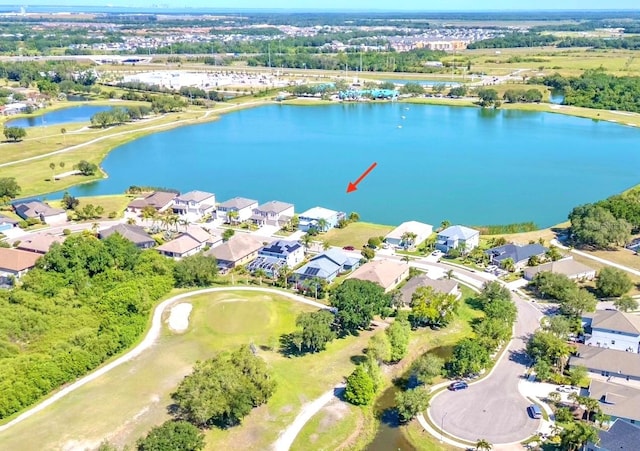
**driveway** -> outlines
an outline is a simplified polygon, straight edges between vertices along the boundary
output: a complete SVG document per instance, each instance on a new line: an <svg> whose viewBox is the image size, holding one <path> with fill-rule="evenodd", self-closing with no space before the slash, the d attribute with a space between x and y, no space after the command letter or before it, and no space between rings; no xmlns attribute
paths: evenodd
<svg viewBox="0 0 640 451"><path fill-rule="evenodd" d="M526 337L537 329L542 315L535 307L513 293L513 298L518 310L518 317L515 326L515 335L502 359L498 362L491 374L481 381L470 385L468 389L455 392L446 390L438 394L433 398L428 414L434 423L448 433L459 438L475 442L479 439L485 439L494 444L506 444L516 442L535 434L541 421L530 419L526 412L526 407L531 403L519 393L518 384L526 369L528 358L524 353Z"/></svg>

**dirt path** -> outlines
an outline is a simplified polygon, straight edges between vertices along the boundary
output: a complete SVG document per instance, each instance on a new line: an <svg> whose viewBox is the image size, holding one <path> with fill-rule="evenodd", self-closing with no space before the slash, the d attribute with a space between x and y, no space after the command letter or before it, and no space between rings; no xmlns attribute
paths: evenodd
<svg viewBox="0 0 640 451"><path fill-rule="evenodd" d="M50 156L69 152L89 145L98 142L111 138L144 131L159 129L170 126L173 127L177 124L185 123L194 121L194 119L185 119L177 121L164 124L160 124L141 128L133 130L129 130L99 137L86 142L55 151L44 154L0 164L0 168L35 160L46 158ZM245 103L235 104L215 110L206 111L200 119L206 118L212 113L218 113L230 110L235 108L239 108L254 105L265 103L263 100Z"/></svg>
<svg viewBox="0 0 640 451"><path fill-rule="evenodd" d="M211 293L230 291L246 291L267 293L282 296L291 300L327 310L331 307L294 294L270 288L248 287L219 287L194 291L175 296L160 303L154 310L151 327L144 338L135 348L118 358L56 392L42 402L27 410L9 422L0 426L0 432L7 430L44 409L86 384L97 379L122 364L138 356L155 344L160 335L162 324L162 316L166 309L177 301L197 295Z"/></svg>

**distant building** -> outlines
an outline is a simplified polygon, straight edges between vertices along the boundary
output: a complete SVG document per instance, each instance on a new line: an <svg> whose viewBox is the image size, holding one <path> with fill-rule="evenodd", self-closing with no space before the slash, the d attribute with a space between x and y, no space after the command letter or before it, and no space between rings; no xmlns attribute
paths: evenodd
<svg viewBox="0 0 640 451"><path fill-rule="evenodd" d="M402 300L405 305L411 305L413 293L419 288L424 287L431 287L435 293L450 294L456 296L460 293L458 282L452 279L432 279L425 274L410 278L406 284L404 284L400 290Z"/></svg>
<svg viewBox="0 0 640 451"><path fill-rule="evenodd" d="M510 243L501 246L495 247L485 251L485 254L489 256L490 262L492 264L502 267L505 261L509 259L513 261L516 270L520 270L527 265L530 258L535 256L540 257L544 256L548 249L538 243L522 246Z"/></svg>
<svg viewBox="0 0 640 451"><path fill-rule="evenodd" d="M277 201L270 201L253 209L251 219L256 225L261 226L267 225L280 227L281 228L290 222L294 215L294 205L288 203Z"/></svg>
<svg viewBox="0 0 640 451"><path fill-rule="evenodd" d="M632 386L628 384L602 381L603 380L592 379L588 389L588 396L599 401L599 405L602 411L611 418L610 423L619 419L633 424L640 423L640 389L636 386Z"/></svg>
<svg viewBox="0 0 640 451"><path fill-rule="evenodd" d="M205 216L214 212L216 203L215 194L201 191L190 191L175 198L172 207L174 213L190 221L196 221L201 219Z"/></svg>
<svg viewBox="0 0 640 451"><path fill-rule="evenodd" d="M586 367L589 372L616 380L627 380L640 381L640 354L599 347L583 345L578 345L576 355L570 357L569 362L569 367L582 366Z"/></svg>
<svg viewBox="0 0 640 451"><path fill-rule="evenodd" d="M588 266L576 261L571 257L569 257L556 261L543 264L538 266L525 268L522 276L527 280L533 280L536 274L542 272L551 272L557 274L562 274L573 280L591 280L595 278L596 274L596 270Z"/></svg>
<svg viewBox="0 0 640 451"><path fill-rule="evenodd" d="M234 222L239 223L249 220L251 217L254 209L258 207L258 201L256 200L239 197L235 197L218 205L216 214L217 218L222 220L223 222L228 223ZM238 213L236 218L228 215L232 212Z"/></svg>
<svg viewBox="0 0 640 451"><path fill-rule="evenodd" d="M205 255L214 256L217 260L218 266L221 270L225 271L250 262L258 256L258 252L263 246L262 242L249 234L241 233L236 233L227 241L205 252Z"/></svg>
<svg viewBox="0 0 640 451"><path fill-rule="evenodd" d="M21 239L20 243L18 244L17 249L42 254L46 254L54 243L63 243L65 239L64 237L43 233L31 234Z"/></svg>
<svg viewBox="0 0 640 451"><path fill-rule="evenodd" d="M0 232L12 229L12 228L17 227L20 221L14 218L11 218L6 216L2 214L0 214Z"/></svg>
<svg viewBox="0 0 640 451"><path fill-rule="evenodd" d="M585 446L585 451L637 451L640 440L640 427L628 422L618 420L614 422L612 426L607 430L597 429L599 440L597 445L590 442Z"/></svg>
<svg viewBox="0 0 640 451"><path fill-rule="evenodd" d="M351 271L360 265L360 258L350 256L340 249L332 248L321 254L315 256L307 263L295 271L293 278L300 282L308 279L319 278L331 283L340 273Z"/></svg>

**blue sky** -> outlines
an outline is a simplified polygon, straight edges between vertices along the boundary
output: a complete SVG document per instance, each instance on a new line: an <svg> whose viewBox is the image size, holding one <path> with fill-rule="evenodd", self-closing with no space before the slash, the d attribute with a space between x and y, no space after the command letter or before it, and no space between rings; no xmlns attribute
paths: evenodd
<svg viewBox="0 0 640 451"><path fill-rule="evenodd" d="M190 0L186 1L174 0L35 0L21 2L17 0L0 0L0 5L45 5L68 6L93 5L105 6L109 4L116 6L137 6L147 8L154 4L160 4L172 7L182 7L187 5L191 7L223 8L244 9L249 8L316 9L383 10L422 10L426 11L459 10L477 11L482 10L515 10L580 9L584 10L591 9L640 9L640 1L636 0L484 0L449 0L445 1L423 0L400 0L394 1L384 0Z"/></svg>

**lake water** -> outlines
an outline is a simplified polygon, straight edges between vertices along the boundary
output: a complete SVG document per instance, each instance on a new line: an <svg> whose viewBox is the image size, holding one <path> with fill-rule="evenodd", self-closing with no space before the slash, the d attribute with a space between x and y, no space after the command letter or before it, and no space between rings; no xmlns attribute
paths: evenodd
<svg viewBox="0 0 640 451"><path fill-rule="evenodd" d="M6 126L16 126L25 128L39 126L48 125L46 126L61 124L83 122L88 122L95 113L112 109L112 106L84 105L78 105L49 112L42 115L24 117L8 121Z"/></svg>
<svg viewBox="0 0 640 451"><path fill-rule="evenodd" d="M184 191L197 189L214 192L220 202L236 196L250 197L263 202L275 199L294 203L298 212L317 205L348 212L357 211L365 221L396 225L407 220L418 220L437 225L443 220L470 225L502 224L533 221L539 226L550 226L565 220L573 206L598 200L639 183L640 154L636 151L640 130L615 124L547 113L393 103L380 104L351 104L310 107L272 105L224 115L219 121L176 129L147 136L119 147L109 154L102 164L110 178L71 189L75 196L121 193L131 185L164 186ZM347 183L358 178L374 161L379 164L352 194L346 194Z"/></svg>

